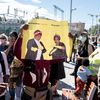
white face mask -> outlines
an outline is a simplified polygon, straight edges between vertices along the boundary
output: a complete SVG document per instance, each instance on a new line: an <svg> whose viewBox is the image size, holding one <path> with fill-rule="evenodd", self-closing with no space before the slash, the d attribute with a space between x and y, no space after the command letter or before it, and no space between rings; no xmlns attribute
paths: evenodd
<svg viewBox="0 0 100 100"><path fill-rule="evenodd" d="M83 43L86 41L86 37L84 36L79 36L79 40Z"/></svg>

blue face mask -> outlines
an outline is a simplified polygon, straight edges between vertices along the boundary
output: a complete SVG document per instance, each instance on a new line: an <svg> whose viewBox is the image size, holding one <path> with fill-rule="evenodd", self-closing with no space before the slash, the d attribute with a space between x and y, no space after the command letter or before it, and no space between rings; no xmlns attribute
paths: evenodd
<svg viewBox="0 0 100 100"><path fill-rule="evenodd" d="M100 44L97 44L97 48L100 48Z"/></svg>

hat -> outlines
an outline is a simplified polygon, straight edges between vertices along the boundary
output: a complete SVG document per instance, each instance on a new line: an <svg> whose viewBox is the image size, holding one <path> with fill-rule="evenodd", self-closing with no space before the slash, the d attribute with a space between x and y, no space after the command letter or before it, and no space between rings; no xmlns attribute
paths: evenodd
<svg viewBox="0 0 100 100"><path fill-rule="evenodd" d="M85 28L82 33L85 34L89 33L88 32Z"/></svg>
<svg viewBox="0 0 100 100"><path fill-rule="evenodd" d="M1 34L0 35L0 39L3 39L7 40L8 38L5 34L5 33Z"/></svg>
<svg viewBox="0 0 100 100"><path fill-rule="evenodd" d="M35 36L40 35L42 35L42 32L40 30L36 30L34 33Z"/></svg>

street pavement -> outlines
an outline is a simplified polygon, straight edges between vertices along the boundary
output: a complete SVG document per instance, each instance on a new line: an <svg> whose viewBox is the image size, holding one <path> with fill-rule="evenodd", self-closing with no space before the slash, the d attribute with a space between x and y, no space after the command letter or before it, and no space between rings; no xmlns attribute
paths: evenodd
<svg viewBox="0 0 100 100"><path fill-rule="evenodd" d="M62 88L70 89L74 89L75 88L74 77L74 76L69 75L73 72L75 65L76 64L70 63L64 63L64 67L66 76L65 78L59 81L58 90L57 90L59 95L61 96L57 97L53 97L53 100L62 100Z"/></svg>

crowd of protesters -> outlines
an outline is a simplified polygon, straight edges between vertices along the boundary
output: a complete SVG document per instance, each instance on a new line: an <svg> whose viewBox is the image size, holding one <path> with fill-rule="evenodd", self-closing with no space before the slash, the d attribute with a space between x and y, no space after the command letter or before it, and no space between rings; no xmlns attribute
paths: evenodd
<svg viewBox="0 0 100 100"><path fill-rule="evenodd" d="M27 61L26 60L22 62L25 62L24 65L14 54L13 49L15 42L15 41L19 39L21 42L22 34L22 27L19 34L15 32L11 32L8 37L4 34L0 34L0 100L52 100L52 96L51 96L53 93L53 96L58 96L57 92L57 88L59 79L65 78L65 73L63 63L65 61L67 61L66 49L65 44L60 41L61 37L59 35L55 35L54 37L55 47L51 48L51 53L50 51L49 56L52 56L52 59L55 61L49 62L48 65L46 61L43 62L43 53L47 52L42 42L40 42L41 36L42 36L42 32L40 30L36 30L34 33L34 39L28 41L27 47L29 47L26 55L26 59L32 60L32 59L41 60L39 63L31 61L31 63L28 63L26 64ZM85 30L82 32L81 32L80 36L75 38L75 40L77 43L77 45L74 45L76 49L75 50L74 58L77 59L73 62L75 63L75 67L74 72L70 75L74 75L75 77L75 90L74 94L75 96L79 96L83 90L86 83L88 85L93 81L98 87L97 80L98 80L97 73L99 73L95 71L95 75L94 73L94 69L90 68L89 69L90 64L89 57L91 58L98 54L99 54L100 57L100 36L96 37L95 42L94 40L90 40L92 41L91 43L88 36L88 32ZM50 71L50 78L48 79L48 83L52 88L48 90L50 91L45 91L47 89L47 85L46 88L43 84L43 86L41 89L40 87L37 89L38 91L37 95L34 87L29 83L31 79L28 73L28 71L32 77L32 75L36 76L30 72L31 68L29 69L28 67L34 64L35 65L41 66L45 64L45 67L49 66L49 65L51 62L51 71L49 68L48 71ZM94 95L94 99L92 100L97 100L98 95L97 91L99 91L97 89ZM34 45L35 48L30 48L31 45ZM48 97L44 95L45 94L49 95ZM37 54L40 54L42 55L41 57ZM34 58L31 59L32 56L33 54ZM18 52L15 49L16 53ZM96 71L98 68L99 69L98 65ZM39 73L40 77L42 76ZM42 89L43 91L45 92L42 93ZM26 84L30 84L29 86ZM35 70L37 69L32 68ZM27 78L27 79L25 78L26 76ZM45 84L46 86L47 84L47 83ZM41 96L41 94L42 95L42 99ZM37 51L36 53L34 52ZM26 85L25 87L23 86Z"/></svg>
<svg viewBox="0 0 100 100"><path fill-rule="evenodd" d="M75 85L76 89L75 91L75 95L81 95L79 94L83 91L84 87L84 84L88 84L88 87L92 81L94 82L97 87L98 87L98 82L97 84L98 79L97 74L98 76L98 72L100 65L100 36L95 36L95 39L92 38L88 36L88 33L85 29L80 35L78 38L78 45L76 49L75 60L76 58L75 64L75 68L73 73L70 74L74 76L75 76ZM97 90L98 89L96 89L93 99L93 100L97 100L98 98L97 93L98 95ZM92 58L92 63L91 61Z"/></svg>

